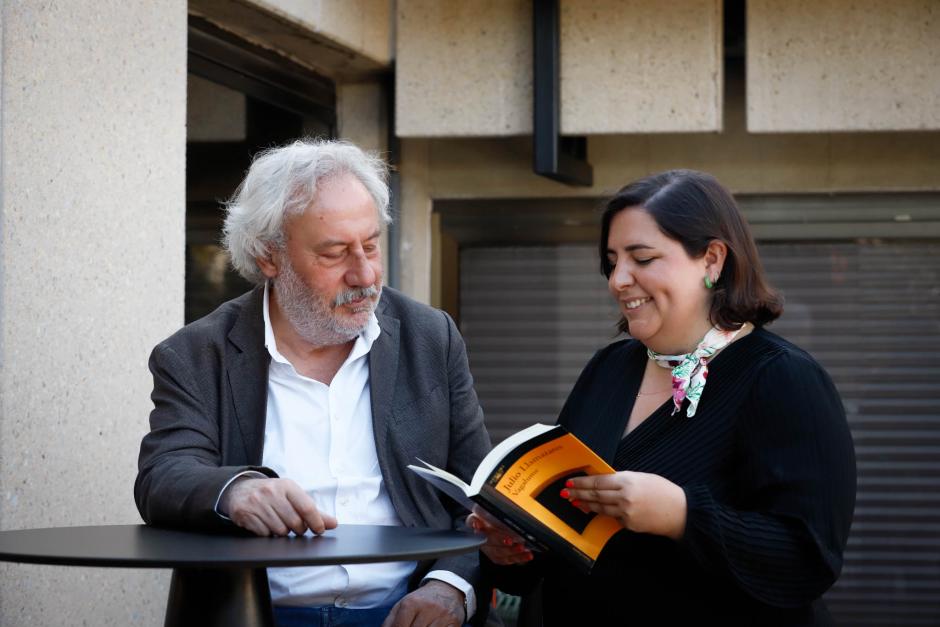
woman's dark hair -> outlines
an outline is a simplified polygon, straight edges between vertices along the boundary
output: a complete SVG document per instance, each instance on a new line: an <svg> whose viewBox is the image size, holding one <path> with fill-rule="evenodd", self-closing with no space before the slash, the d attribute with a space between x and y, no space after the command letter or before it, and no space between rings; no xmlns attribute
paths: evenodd
<svg viewBox="0 0 940 627"><path fill-rule="evenodd" d="M611 222L619 212L639 206L648 212L665 235L681 244L690 257L699 258L704 255L710 242L718 240L727 245L727 255L721 275L715 285L710 308L710 319L712 324L726 330L735 330L748 321L759 327L778 318L783 310L782 297L768 283L750 230L731 194L712 175L690 170L671 170L635 181L622 188L608 201L602 216L602 226L599 247L601 272L608 279L613 269L607 255ZM620 331L628 331L626 319L620 319Z"/></svg>

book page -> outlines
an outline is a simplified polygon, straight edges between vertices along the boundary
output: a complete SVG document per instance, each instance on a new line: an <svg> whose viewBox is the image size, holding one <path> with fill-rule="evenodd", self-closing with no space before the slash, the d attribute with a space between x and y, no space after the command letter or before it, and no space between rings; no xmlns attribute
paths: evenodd
<svg viewBox="0 0 940 627"><path fill-rule="evenodd" d="M422 460L419 460L429 468L424 468L414 465L408 465L409 469L416 473L469 510L472 510L474 502L468 496L469 487L464 482L454 475L442 469L436 467Z"/></svg>
<svg viewBox="0 0 940 627"><path fill-rule="evenodd" d="M469 495L476 495L494 469L501 463L504 457L514 449L525 442L558 427L537 423L508 437L490 451L483 459L475 472L471 481Z"/></svg>

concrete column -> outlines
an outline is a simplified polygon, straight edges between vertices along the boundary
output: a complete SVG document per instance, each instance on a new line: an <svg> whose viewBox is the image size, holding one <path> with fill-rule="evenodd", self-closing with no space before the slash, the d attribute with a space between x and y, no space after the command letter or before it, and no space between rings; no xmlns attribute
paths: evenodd
<svg viewBox="0 0 940 627"><path fill-rule="evenodd" d="M358 83L341 83L337 85L337 103L338 135L340 139L348 140L364 150L380 154L383 158L388 159L388 121L386 95L385 89L379 81ZM388 229L383 231L380 244L386 273L386 285L388 282L389 251Z"/></svg>
<svg viewBox="0 0 940 627"><path fill-rule="evenodd" d="M185 132L187 6L185 0L72 0L65 2L20 1L2 2L2 58L0 128L0 235L0 529L141 522L131 496L139 442L147 427L151 381L146 365L150 348L183 322L185 215ZM0 622L4 625L162 625L168 575L165 571L95 569L7 564L0 567Z"/></svg>
<svg viewBox="0 0 940 627"><path fill-rule="evenodd" d="M386 95L382 84L378 82L366 82L362 83L337 83L337 104L338 130L340 138L348 140L365 150L383 153L387 150L388 136Z"/></svg>
<svg viewBox="0 0 940 627"><path fill-rule="evenodd" d="M400 247L401 263L401 290L411 297L425 303L431 302L432 226L431 216L432 206L430 183L429 141L421 139L402 139L401 144L401 213L400 217L401 239Z"/></svg>

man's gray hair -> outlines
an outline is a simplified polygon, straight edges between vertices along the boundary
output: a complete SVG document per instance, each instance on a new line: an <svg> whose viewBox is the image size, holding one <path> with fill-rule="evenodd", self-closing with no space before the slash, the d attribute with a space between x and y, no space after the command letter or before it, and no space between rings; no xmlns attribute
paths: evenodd
<svg viewBox="0 0 940 627"><path fill-rule="evenodd" d="M382 222L389 223L389 190L387 184L388 166L380 157L365 152L347 141L304 139L286 145L265 150L256 155L246 176L231 199L226 204L223 243L234 267L247 281L258 284L265 281L255 258L268 256L271 250L283 247L285 241L283 227L286 216L302 214L316 198L318 185L337 175L352 174L362 183L373 199Z"/></svg>

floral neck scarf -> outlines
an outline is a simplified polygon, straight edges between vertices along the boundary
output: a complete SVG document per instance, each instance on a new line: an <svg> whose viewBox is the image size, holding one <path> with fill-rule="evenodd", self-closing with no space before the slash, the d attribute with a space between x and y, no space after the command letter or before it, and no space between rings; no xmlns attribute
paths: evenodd
<svg viewBox="0 0 940 627"><path fill-rule="evenodd" d="M714 326L704 337L693 352L682 355L663 355L647 349L648 356L660 366L672 370L673 399L674 407L672 415L680 411L684 400L688 398L689 404L686 412L687 418L695 415L706 381L708 370L707 363L717 352L729 344L744 327L728 332Z"/></svg>

